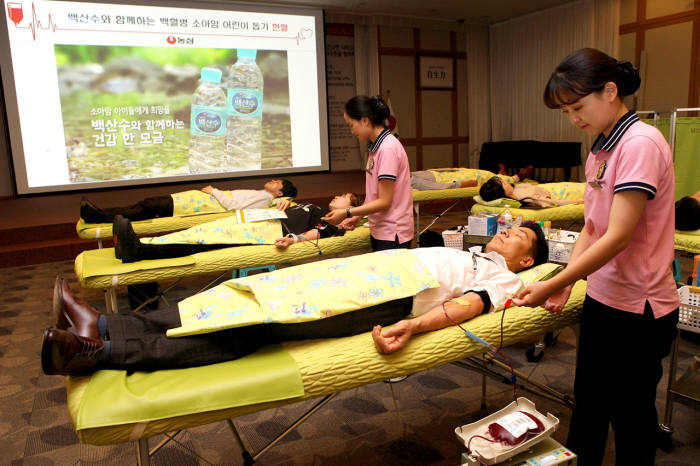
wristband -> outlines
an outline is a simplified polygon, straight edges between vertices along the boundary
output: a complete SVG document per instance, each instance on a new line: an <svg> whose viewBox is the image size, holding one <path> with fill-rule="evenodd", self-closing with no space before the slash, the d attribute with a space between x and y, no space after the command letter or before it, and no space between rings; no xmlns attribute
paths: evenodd
<svg viewBox="0 0 700 466"><path fill-rule="evenodd" d="M352 216L351 211L350 213L351 208L346 208L346 214L347 218L353 217Z"/></svg>

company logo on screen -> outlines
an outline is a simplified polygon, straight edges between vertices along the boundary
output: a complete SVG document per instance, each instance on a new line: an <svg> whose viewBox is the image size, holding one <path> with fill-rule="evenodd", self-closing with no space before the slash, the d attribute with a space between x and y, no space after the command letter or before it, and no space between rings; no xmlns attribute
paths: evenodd
<svg viewBox="0 0 700 466"><path fill-rule="evenodd" d="M195 123L198 129L203 132L208 133L213 133L217 131L221 128L222 124L222 120L220 116L216 114L212 114L205 112L201 112L195 116Z"/></svg>
<svg viewBox="0 0 700 466"><path fill-rule="evenodd" d="M233 96L232 101L232 107L238 112L242 114L249 114L253 113L257 110L259 103L257 97L251 93L247 93L239 92Z"/></svg>

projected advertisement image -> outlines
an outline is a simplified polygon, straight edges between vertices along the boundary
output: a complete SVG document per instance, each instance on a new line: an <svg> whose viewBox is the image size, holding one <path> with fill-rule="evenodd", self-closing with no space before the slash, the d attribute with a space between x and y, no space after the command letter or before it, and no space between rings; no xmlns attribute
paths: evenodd
<svg viewBox="0 0 700 466"><path fill-rule="evenodd" d="M7 110L14 170L19 192L54 191L224 177L290 173L328 168L328 147L325 108L325 65L316 33L321 15L254 12L89 3L36 1L32 2L4 2L9 43L2 46L3 57L10 54L12 74L3 58L3 84L8 101Z"/></svg>
<svg viewBox="0 0 700 466"><path fill-rule="evenodd" d="M55 50L67 161L71 182L78 182L266 169L292 167L287 60L285 51L260 51L253 49L226 50L222 49L166 49L143 47L56 45Z"/></svg>

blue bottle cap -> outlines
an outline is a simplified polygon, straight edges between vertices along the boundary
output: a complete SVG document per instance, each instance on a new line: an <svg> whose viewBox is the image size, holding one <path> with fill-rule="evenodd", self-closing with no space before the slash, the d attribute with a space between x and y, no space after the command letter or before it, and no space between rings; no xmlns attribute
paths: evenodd
<svg viewBox="0 0 700 466"><path fill-rule="evenodd" d="M221 83L222 73L219 69L213 68L203 68L201 71L201 80L206 81L217 83Z"/></svg>
<svg viewBox="0 0 700 466"><path fill-rule="evenodd" d="M254 60L256 59L257 49L237 49L237 57L240 58L246 58Z"/></svg>

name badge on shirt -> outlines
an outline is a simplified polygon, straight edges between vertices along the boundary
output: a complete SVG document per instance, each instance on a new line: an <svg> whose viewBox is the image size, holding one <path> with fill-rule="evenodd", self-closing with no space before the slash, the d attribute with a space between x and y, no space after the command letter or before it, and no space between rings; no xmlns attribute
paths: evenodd
<svg viewBox="0 0 700 466"><path fill-rule="evenodd" d="M368 158L368 159L365 170L367 173L371 175L372 174L372 170L374 167L374 159L372 155L371 154Z"/></svg>
<svg viewBox="0 0 700 466"><path fill-rule="evenodd" d="M599 165L596 177L596 180L600 180L603 178L607 165L606 161L602 160Z"/></svg>
<svg viewBox="0 0 700 466"><path fill-rule="evenodd" d="M588 184L595 189L600 189L602 188L600 180L602 179L605 173L606 167L607 169L607 164L605 160L603 160L599 163L595 179L590 181L589 179Z"/></svg>

